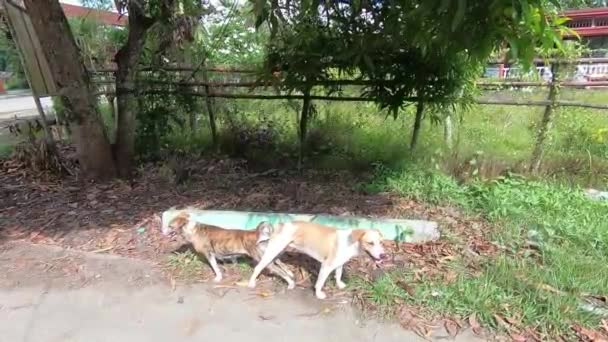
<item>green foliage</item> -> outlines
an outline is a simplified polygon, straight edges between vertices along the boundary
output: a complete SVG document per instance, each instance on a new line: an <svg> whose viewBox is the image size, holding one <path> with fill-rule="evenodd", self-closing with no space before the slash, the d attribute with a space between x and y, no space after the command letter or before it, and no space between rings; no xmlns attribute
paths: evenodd
<svg viewBox="0 0 608 342"><path fill-rule="evenodd" d="M268 38L267 31L263 29L256 31L253 23L250 22L249 13L251 10L235 1L228 1L216 7L213 12L206 16L205 27L201 29L199 36L198 48L204 50L210 64L225 65L232 65L240 67L262 64L264 56L264 45Z"/></svg>
<svg viewBox="0 0 608 342"><path fill-rule="evenodd" d="M81 0L82 6L89 8L95 8L93 9L104 10L109 11L113 9L113 1L111 0Z"/></svg>
<svg viewBox="0 0 608 342"><path fill-rule="evenodd" d="M452 265L460 276L450 284L439 278L424 279L411 297L398 287L392 287L391 297L400 297L439 312L466 316L476 313L483 322L498 329L503 328L494 321L496 316L516 318L526 325L538 327L543 333L556 334L568 333L572 321L591 327L597 326L602 316L581 307L588 296L606 294L608 290L608 227L605 218L608 211L608 202L591 201L579 189L569 186L529 180L519 177L502 177L489 182L478 181L459 186L444 175L408 170L400 171L380 170L374 188L383 191L394 191L404 196L437 203L455 204L472 213L479 213L499 227L489 237L503 250L495 257L481 260L481 274L469 275L463 266L472 261L456 260ZM397 273L370 286L369 291L373 293L375 288L396 282L409 274ZM385 296L376 300L381 303ZM532 244L537 251L529 249Z"/></svg>
<svg viewBox="0 0 608 342"><path fill-rule="evenodd" d="M591 8L598 7L604 7L608 6L608 2L605 0L559 0L558 2L562 8L567 9Z"/></svg>
<svg viewBox="0 0 608 342"><path fill-rule="evenodd" d="M18 50L17 50L8 27L8 23L0 22L0 71L10 71L12 74L10 78L6 81L6 89L24 89L29 87L21 62Z"/></svg>
<svg viewBox="0 0 608 342"><path fill-rule="evenodd" d="M372 85L364 88L362 94L372 96L382 108L390 108L394 113L415 96L424 101L442 105L467 101L473 88L472 84L490 53L508 40L511 55L529 65L537 46L546 49L561 45L555 23L561 24L548 5L550 1L509 1L477 2L436 0L430 1L405 0L387 3L379 2L361 2L271 1L252 1L258 26L267 22L271 33L266 64L267 73L281 71L287 90L305 91L312 82L323 82L331 79L332 72L371 81ZM334 87L325 87L329 92L339 90Z"/></svg>
<svg viewBox="0 0 608 342"><path fill-rule="evenodd" d="M69 24L86 65L95 67L106 66L113 61L114 55L122 44L126 41L127 35L127 31L121 28L111 26L103 25L94 20L85 17L81 18L68 18Z"/></svg>
<svg viewBox="0 0 608 342"><path fill-rule="evenodd" d="M174 129L178 129L183 133L185 130L184 121L184 117L177 107L175 98L167 98L161 95L145 95L138 98L139 109L138 118L138 124L136 132L136 141L135 145L138 156L144 160L156 160L161 156L163 139L171 133Z"/></svg>

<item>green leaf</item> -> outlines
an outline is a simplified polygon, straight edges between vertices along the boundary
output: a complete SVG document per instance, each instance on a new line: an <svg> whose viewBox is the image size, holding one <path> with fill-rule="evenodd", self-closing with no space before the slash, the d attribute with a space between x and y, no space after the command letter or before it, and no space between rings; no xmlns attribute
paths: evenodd
<svg viewBox="0 0 608 342"><path fill-rule="evenodd" d="M366 65L373 74L375 72L375 68L371 58L367 55L363 55L363 59Z"/></svg>
<svg viewBox="0 0 608 342"><path fill-rule="evenodd" d="M439 13L443 13L443 12L448 10L450 6L451 2L451 0L442 0L442 2L440 6L438 11Z"/></svg>
<svg viewBox="0 0 608 342"><path fill-rule="evenodd" d="M509 53L513 59L517 59L518 57L518 44L516 40L514 39L508 39L509 47Z"/></svg>
<svg viewBox="0 0 608 342"><path fill-rule="evenodd" d="M466 0L458 0L458 4L457 9L452 22L451 29L453 33L463 20L466 8Z"/></svg>

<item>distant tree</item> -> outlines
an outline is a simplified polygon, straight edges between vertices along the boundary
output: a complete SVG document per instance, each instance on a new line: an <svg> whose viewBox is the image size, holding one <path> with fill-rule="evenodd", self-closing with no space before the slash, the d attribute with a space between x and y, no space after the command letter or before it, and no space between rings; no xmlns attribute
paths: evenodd
<svg viewBox="0 0 608 342"><path fill-rule="evenodd" d="M585 8L608 7L608 0L561 0L557 3L564 9L579 9Z"/></svg>
<svg viewBox="0 0 608 342"><path fill-rule="evenodd" d="M250 0L258 28L265 24L271 34L266 49L265 68L269 78L277 77L282 80L286 91L298 91L306 95L314 84L326 84L326 91L333 92L341 90L330 80L337 74L368 82L361 94L375 100L381 108L389 108L396 117L400 108L413 102L418 104L417 121L423 119L423 109L428 107L431 119L438 119L439 115L455 104L465 105L471 101L474 84L490 54L508 43L510 57L521 60L525 66L530 66L538 46L545 49L561 46L560 32L564 19L557 19L558 9L552 0L501 0L491 1L399 0L395 1L359 0L320 1L316 0ZM307 113L303 110L300 120L305 121ZM411 141L414 147L417 132Z"/></svg>

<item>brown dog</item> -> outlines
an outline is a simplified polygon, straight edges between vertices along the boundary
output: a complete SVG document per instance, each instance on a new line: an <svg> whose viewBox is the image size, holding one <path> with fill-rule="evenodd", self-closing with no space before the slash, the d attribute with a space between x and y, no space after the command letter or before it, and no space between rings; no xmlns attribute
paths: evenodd
<svg viewBox="0 0 608 342"><path fill-rule="evenodd" d="M162 226L162 233L167 236L173 236L181 231L182 236L190 243L192 244L195 250L206 258L213 270L216 276L213 280L217 282L222 280L222 275L219 267L217 263L217 259L227 259L242 256L247 256L253 259L256 263L259 262L265 250L266 245L272 230L272 226L264 222L258 225L257 229L252 231L229 229L225 229L215 226L202 224L190 219L188 212L181 212L176 216L167 224ZM288 288L291 289L295 288L294 276L284 263L276 259L268 265L268 270L284 279L288 284Z"/></svg>

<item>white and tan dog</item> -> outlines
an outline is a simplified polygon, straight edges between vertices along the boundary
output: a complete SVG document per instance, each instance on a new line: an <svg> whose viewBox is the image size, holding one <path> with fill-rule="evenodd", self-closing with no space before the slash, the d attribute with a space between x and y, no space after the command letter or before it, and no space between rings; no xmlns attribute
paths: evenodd
<svg viewBox="0 0 608 342"><path fill-rule="evenodd" d="M346 285L341 279L343 271L343 265L353 257L358 255L363 251L378 263L386 257L382 244L382 234L377 230L356 229L352 230L338 230L334 228L314 223L299 221L295 221L287 223L282 223L274 227L262 258L256 266L248 284L251 289L255 287L257 278L264 268L276 258L288 247L305 254L319 261L321 265L315 287L316 298L325 299L327 295L321 290L331 272L335 270L336 286L342 290Z"/></svg>

